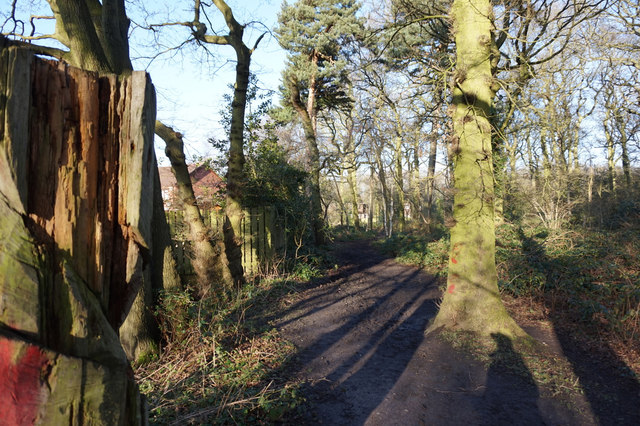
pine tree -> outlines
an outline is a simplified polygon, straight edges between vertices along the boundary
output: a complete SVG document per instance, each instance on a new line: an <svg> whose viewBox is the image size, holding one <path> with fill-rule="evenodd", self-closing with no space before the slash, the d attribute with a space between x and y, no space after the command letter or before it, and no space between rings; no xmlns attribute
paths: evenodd
<svg viewBox="0 0 640 426"><path fill-rule="evenodd" d="M364 28L362 19L356 16L360 6L356 1L324 0L300 0L293 4L284 3L279 18L279 25L276 31L280 45L289 52L287 66L283 74L284 86L282 90L285 104L294 109L301 119L306 141L311 201L312 225L316 245L322 244L325 240L320 191L320 154L318 146L317 118L320 111L324 109L350 108L351 102L347 88L349 84L347 69L349 59L355 52L357 41L362 38Z"/></svg>

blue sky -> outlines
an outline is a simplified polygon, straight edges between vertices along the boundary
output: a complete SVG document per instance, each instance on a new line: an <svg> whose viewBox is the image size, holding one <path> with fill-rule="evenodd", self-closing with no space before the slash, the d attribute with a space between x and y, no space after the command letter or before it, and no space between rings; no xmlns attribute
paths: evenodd
<svg viewBox="0 0 640 426"><path fill-rule="evenodd" d="M147 57L170 47L177 46L189 36L189 29L182 27L172 26L161 32L160 45L150 38L151 32L136 27L144 24L183 21L191 21L193 17L193 0L131 0L126 3L128 16L132 19L130 48L135 70L146 69L150 74L157 91L158 118L184 135L187 158L207 156L214 154L210 145L206 141L210 137L224 138L224 133L218 121L219 113L224 104L223 95L230 92L228 85L233 83L235 78L235 55L232 46L209 45L209 51L213 54L208 61L202 56L203 49L193 46L177 51L169 51L151 62ZM277 15L281 7L281 0L226 0L239 23L248 24L245 33L245 43L252 47L261 33L268 32L252 56L251 71L258 75L261 87L277 90L286 56L271 33L277 22ZM19 0L17 13L27 23L29 15L52 15L46 0ZM227 30L221 14L212 6L208 13L212 28L219 34L226 34ZM54 33L54 20L37 20L36 35ZM0 24L11 9L11 0L0 0ZM156 140L156 152L161 163L168 165L168 161L164 156L164 142ZM42 40L43 44L58 46L56 42Z"/></svg>
<svg viewBox="0 0 640 426"><path fill-rule="evenodd" d="M180 53L168 53L150 63L148 59L134 60L135 69L146 69L150 74L157 91L158 118L183 133L187 158L213 155L212 147L205 141L212 136L223 138L224 133L218 121L219 111L224 105L223 95L230 92L228 85L233 84L235 77L235 54L232 47L210 45L209 49L215 56L214 60L204 61L201 54L190 49ZM239 23L252 23L245 31L245 43L251 47L262 33L273 30L277 22L277 15L281 7L281 0L226 0ZM286 55L272 34L267 33L252 56L251 71L258 75L260 87L277 90ZM178 11L174 2L156 3L158 15L147 22L161 22L168 17L173 20L192 20L191 1L184 0ZM209 16L220 35L227 31L216 9L212 9ZM164 142L156 140L156 153L161 164L167 165L168 161L163 154ZM168 39L167 46L180 40L181 34L172 29L176 35ZM135 38L132 42L132 57L143 54L143 50L134 48ZM137 10L130 9L131 18L136 21Z"/></svg>

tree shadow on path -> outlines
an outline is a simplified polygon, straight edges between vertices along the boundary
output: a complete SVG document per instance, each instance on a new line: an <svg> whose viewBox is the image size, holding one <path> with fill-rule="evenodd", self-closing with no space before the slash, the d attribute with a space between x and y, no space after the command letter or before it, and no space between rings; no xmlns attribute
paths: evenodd
<svg viewBox="0 0 640 426"><path fill-rule="evenodd" d="M526 366L521 356L514 350L511 340L506 336L500 333L495 333L491 335L496 344L496 349L490 356L491 362L487 374L485 391L478 403L488 420L493 424L511 424L516 418L519 425L540 425L545 424L538 407L539 392L532 375Z"/></svg>
<svg viewBox="0 0 640 426"><path fill-rule="evenodd" d="M274 318L281 334L298 348L297 357L283 370L284 380L303 382L302 391L308 402L295 419L289 419L290 424L371 425L434 425L593 424L592 418L552 397L542 396L522 358L514 349L509 339L501 335L493 335L497 347L488 366L458 350L435 332L425 338L424 332L429 320L435 316L441 293L435 280L418 269L399 264L378 254L361 242L344 245L339 256L348 267L336 280L327 280L309 288L287 309L282 317Z"/></svg>
<svg viewBox="0 0 640 426"><path fill-rule="evenodd" d="M343 275L338 279L311 289L303 301L296 303L279 323L284 335L294 342L299 349L294 374L308 382L306 391L314 407L303 422L331 424L363 424L394 386L424 339L424 331L428 321L437 311L436 301L440 294L433 279L415 268L400 265L379 255L369 247L359 247L359 259L353 259L354 253L347 253L347 260L361 260L366 266L362 268L352 268L350 274ZM347 250L356 246L347 244ZM312 417L319 412L321 417Z"/></svg>

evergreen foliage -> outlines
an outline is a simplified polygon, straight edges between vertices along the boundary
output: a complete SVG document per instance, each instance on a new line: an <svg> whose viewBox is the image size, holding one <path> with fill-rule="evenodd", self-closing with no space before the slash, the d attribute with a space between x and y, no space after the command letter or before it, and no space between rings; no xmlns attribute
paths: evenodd
<svg viewBox="0 0 640 426"><path fill-rule="evenodd" d="M358 51L358 41L364 38L363 19L357 16L360 6L358 2L351 0L302 0L292 4L284 3L279 18L279 25L276 29L279 43L288 53L288 62L284 74L284 79L294 81L300 91L304 103L308 99L309 89L317 91L316 111L348 105L351 103L347 88L349 84L348 65L351 59ZM285 84L283 98L286 104L289 98L289 89Z"/></svg>

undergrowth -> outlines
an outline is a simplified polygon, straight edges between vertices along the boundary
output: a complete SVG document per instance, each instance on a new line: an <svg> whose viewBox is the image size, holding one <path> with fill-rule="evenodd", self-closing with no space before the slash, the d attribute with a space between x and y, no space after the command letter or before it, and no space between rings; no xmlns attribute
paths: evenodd
<svg viewBox="0 0 640 426"><path fill-rule="evenodd" d="M293 272L285 277L265 279L248 284L233 294L206 300L196 300L189 292L181 291L163 294L157 314L166 344L160 356L136 368L136 378L150 405L150 424L267 424L274 423L298 410L303 400L297 385L284 382L279 376L279 371L285 367L295 352L295 347L280 337L276 329L265 319L282 308L283 300L295 293L301 282L318 275L330 260L321 253L310 252L292 266Z"/></svg>
<svg viewBox="0 0 640 426"><path fill-rule="evenodd" d="M344 226L337 226L330 229L330 238L339 241L348 241L365 240L369 240L373 239L377 236L377 232L373 230L367 230L363 228L358 229L354 227Z"/></svg>
<svg viewBox="0 0 640 426"><path fill-rule="evenodd" d="M501 293L510 297L535 301L537 310L541 304L557 327L571 327L573 333L582 332L581 338L589 340L596 345L606 345L623 358L635 374L640 374L640 229L631 227L615 231L579 228L568 231L552 231L542 228L525 228L511 224L498 226L496 234L496 263ZM447 236L439 237L417 234L397 234L390 238L376 242L379 248L384 252L395 257L398 262L419 266L432 275L446 277L448 260L449 240Z"/></svg>
<svg viewBox="0 0 640 426"><path fill-rule="evenodd" d="M556 327L571 327L574 335L578 330L595 344L608 345L618 353L636 373L640 375L640 230L631 228L612 231L590 229L553 232L540 228L524 229L511 225L503 225L497 229L496 261L501 292L517 298L532 298L547 309Z"/></svg>
<svg viewBox="0 0 640 426"><path fill-rule="evenodd" d="M430 274L437 277L446 277L448 267L449 235L442 236L439 234L434 235L404 234L399 233L394 235L390 238L380 240L375 243L383 253L393 256L399 263L414 265L420 267Z"/></svg>

